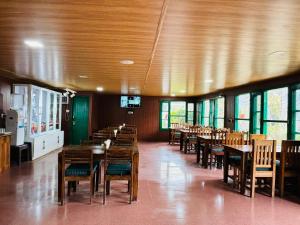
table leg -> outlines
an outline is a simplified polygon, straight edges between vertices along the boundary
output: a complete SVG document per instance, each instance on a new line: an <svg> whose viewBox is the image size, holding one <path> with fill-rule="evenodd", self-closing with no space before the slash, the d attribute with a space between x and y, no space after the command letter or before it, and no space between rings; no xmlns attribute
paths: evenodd
<svg viewBox="0 0 300 225"><path fill-rule="evenodd" d="M245 172L246 162L246 158L245 153L242 153L241 158L240 171L241 175L240 173L241 184L240 193L244 195L245 193L246 176L245 174L246 170Z"/></svg>
<svg viewBox="0 0 300 225"><path fill-rule="evenodd" d="M133 180L132 185L133 185L132 189L133 187L133 192L132 199L133 201L137 201L138 193L138 176L139 160L139 153L135 153L137 154L134 154L133 161Z"/></svg>
<svg viewBox="0 0 300 225"><path fill-rule="evenodd" d="M197 156L196 163L198 164L200 161L200 142L201 141L197 140L197 145L196 152Z"/></svg>
<svg viewBox="0 0 300 225"><path fill-rule="evenodd" d="M62 195L61 197L62 185L61 187L62 183L62 159L61 154L58 154L58 202L61 202Z"/></svg>
<svg viewBox="0 0 300 225"><path fill-rule="evenodd" d="M229 153L226 148L225 146L224 151L224 165L223 174L224 182L227 183L228 181L228 174L229 170L228 172L229 168L228 164L229 158Z"/></svg>
<svg viewBox="0 0 300 225"><path fill-rule="evenodd" d="M182 151L183 145L183 132L181 132L180 135L180 151Z"/></svg>
<svg viewBox="0 0 300 225"><path fill-rule="evenodd" d="M205 145L203 153L203 167L207 169L208 167L208 157L209 153L208 155L208 149L209 147L207 142L205 142Z"/></svg>

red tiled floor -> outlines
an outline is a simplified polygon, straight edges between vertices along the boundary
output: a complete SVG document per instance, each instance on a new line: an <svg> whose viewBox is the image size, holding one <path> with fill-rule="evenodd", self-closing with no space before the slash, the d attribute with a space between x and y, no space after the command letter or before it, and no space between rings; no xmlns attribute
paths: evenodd
<svg viewBox="0 0 300 225"><path fill-rule="evenodd" d="M88 205L88 185L80 184L78 192L67 199L67 203L62 207L56 203L57 193L57 153L53 153L32 163L25 163L19 168L15 167L0 175L0 225L62 224L85 225L89 224L118 225L167 225L182 224L189 225L198 224L213 225L234 224L245 225L255 224L260 225L293 225L300 224L300 205L277 197L274 199L257 193L254 200L232 191L230 186L222 183L222 170L212 170L199 168L195 163L195 155L184 155L178 151L178 146L171 147L164 143L141 143L140 151L139 200L131 205L127 204L128 195L124 193L127 187L125 183L112 182L112 191L104 207L101 203L101 193L97 193L92 205Z"/></svg>

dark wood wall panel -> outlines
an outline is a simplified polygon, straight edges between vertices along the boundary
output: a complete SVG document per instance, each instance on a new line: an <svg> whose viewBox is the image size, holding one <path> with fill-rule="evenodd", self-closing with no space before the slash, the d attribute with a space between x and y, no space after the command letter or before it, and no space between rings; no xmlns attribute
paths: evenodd
<svg viewBox="0 0 300 225"><path fill-rule="evenodd" d="M10 105L11 87L11 83L10 81L6 79L1 79L0 77L0 114L4 112L5 112L10 109ZM0 116L0 127L4 127L5 125L5 121Z"/></svg>

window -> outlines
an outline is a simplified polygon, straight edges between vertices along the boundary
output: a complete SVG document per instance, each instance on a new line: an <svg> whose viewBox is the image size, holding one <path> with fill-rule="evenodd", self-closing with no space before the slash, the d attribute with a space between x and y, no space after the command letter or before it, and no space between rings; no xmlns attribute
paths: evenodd
<svg viewBox="0 0 300 225"><path fill-rule="evenodd" d="M267 134L270 139L278 140L276 141L287 140L287 134L288 102L288 88L288 87L270 90L264 92L264 107L263 124L263 128L264 134Z"/></svg>
<svg viewBox="0 0 300 225"><path fill-rule="evenodd" d="M253 99L253 131L254 134L260 134L261 132L261 94L254 94Z"/></svg>
<svg viewBox="0 0 300 225"><path fill-rule="evenodd" d="M187 123L191 125L195 124L194 123L194 103L188 103L187 106L188 104L187 110L188 108L187 115Z"/></svg>
<svg viewBox="0 0 300 225"><path fill-rule="evenodd" d="M205 126L209 126L209 121L210 113L209 115L210 109L210 104L209 100L205 100L204 102L203 100L202 113L202 125Z"/></svg>
<svg viewBox="0 0 300 225"><path fill-rule="evenodd" d="M202 105L202 102L198 102L196 105L196 124L201 125L202 124L201 121Z"/></svg>
<svg viewBox="0 0 300 225"><path fill-rule="evenodd" d="M160 112L161 118L161 123L160 125L161 129L168 129L169 127L169 102L163 102L165 101L161 102L161 114Z"/></svg>
<svg viewBox="0 0 300 225"><path fill-rule="evenodd" d="M249 131L250 119L250 94L248 93L246 94L240 95L235 97L235 130L240 131Z"/></svg>
<svg viewBox="0 0 300 225"><path fill-rule="evenodd" d="M215 103L215 99L212 99L208 102L210 102L209 119L209 125L210 127L214 127L214 117Z"/></svg>
<svg viewBox="0 0 300 225"><path fill-rule="evenodd" d="M160 112L160 129L168 129L172 123L185 123L187 120L186 116L187 114L187 103L184 101L161 101Z"/></svg>
<svg viewBox="0 0 300 225"><path fill-rule="evenodd" d="M224 97L220 98L217 98L215 101L214 122L215 129L216 128L224 128L224 124L225 110L225 101Z"/></svg>
<svg viewBox="0 0 300 225"><path fill-rule="evenodd" d="M300 140L300 89L297 89L293 91L292 96L292 114L293 118L292 123L292 139L296 140Z"/></svg>

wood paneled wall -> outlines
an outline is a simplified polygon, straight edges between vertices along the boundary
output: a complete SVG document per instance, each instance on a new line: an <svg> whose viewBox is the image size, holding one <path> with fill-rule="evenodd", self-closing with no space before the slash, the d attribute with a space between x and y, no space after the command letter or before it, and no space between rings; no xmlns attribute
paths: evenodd
<svg viewBox="0 0 300 225"><path fill-rule="evenodd" d="M0 77L0 114L9 110L10 106L11 86L11 81L10 81L6 79L1 79ZM0 127L4 127L5 125L5 121L0 116Z"/></svg>

